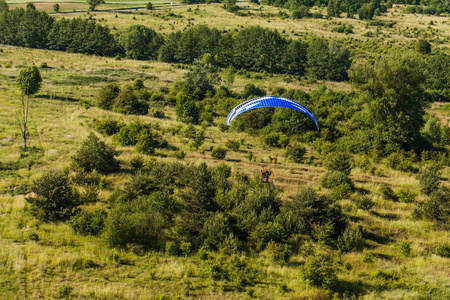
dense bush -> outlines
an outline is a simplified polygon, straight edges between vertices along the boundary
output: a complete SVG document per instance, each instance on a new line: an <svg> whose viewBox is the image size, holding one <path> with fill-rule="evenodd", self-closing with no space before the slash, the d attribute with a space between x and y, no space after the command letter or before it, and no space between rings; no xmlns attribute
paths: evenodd
<svg viewBox="0 0 450 300"><path fill-rule="evenodd" d="M127 86L121 89L114 101L112 108L115 112L126 114L144 115L148 113L148 103L139 98L134 92L132 88Z"/></svg>
<svg viewBox="0 0 450 300"><path fill-rule="evenodd" d="M348 226L346 229L338 239L338 248L343 252L362 251L362 250L364 246L364 240L361 233L359 229L352 229Z"/></svg>
<svg viewBox="0 0 450 300"><path fill-rule="evenodd" d="M306 155L307 150L305 147L298 143L293 143L295 144L290 144L286 149L286 156L290 158L296 163L301 163L303 160L305 153Z"/></svg>
<svg viewBox="0 0 450 300"><path fill-rule="evenodd" d="M225 146L229 149L234 151L238 151L240 147L240 142L237 140L227 140L225 144Z"/></svg>
<svg viewBox="0 0 450 300"><path fill-rule="evenodd" d="M379 190L382 195L384 199L389 200L397 200L397 197L395 193L391 187L386 184L381 184L379 188Z"/></svg>
<svg viewBox="0 0 450 300"><path fill-rule="evenodd" d="M108 83L101 88L97 96L97 106L100 108L107 110L111 110L113 106L115 100L119 94L120 90L120 87L115 83Z"/></svg>
<svg viewBox="0 0 450 300"><path fill-rule="evenodd" d="M319 180L319 184L324 187L327 188L332 189L337 186L344 185L342 184L347 184L351 187L353 187L353 184L350 178L345 174L339 171L328 171L321 176L320 176Z"/></svg>
<svg viewBox="0 0 450 300"><path fill-rule="evenodd" d="M370 195L360 195L355 199L355 203L358 208L367 211L371 209L375 204Z"/></svg>
<svg viewBox="0 0 450 300"><path fill-rule="evenodd" d="M123 126L123 124L117 120L110 118L106 118L101 120L94 117L91 121L94 128L94 129L100 133L110 136L118 132Z"/></svg>
<svg viewBox="0 0 450 300"><path fill-rule="evenodd" d="M418 205L413 214L417 217L421 217L435 222L438 227L449 228L450 216L450 201L447 199L450 199L450 187L442 186L435 189L430 195L429 199L426 200Z"/></svg>
<svg viewBox="0 0 450 300"><path fill-rule="evenodd" d="M341 152L330 152L325 159L324 163L324 167L327 169L331 171L338 171L343 173L346 175L350 175L352 168L352 166L349 154Z"/></svg>
<svg viewBox="0 0 450 300"><path fill-rule="evenodd" d="M43 175L38 179L34 181L31 187L31 191L36 195L24 199L30 203L31 207L30 212L40 220L45 221L54 221L65 220L71 216L72 210L77 205L77 196L75 194L67 176L57 172L50 172Z"/></svg>
<svg viewBox="0 0 450 300"><path fill-rule="evenodd" d="M220 159L225 159L227 153L227 149L223 147L217 146L219 147L214 147L212 151L211 150L211 155L213 158Z"/></svg>
<svg viewBox="0 0 450 300"><path fill-rule="evenodd" d="M96 235L100 234L104 226L104 221L106 218L107 214L104 210L97 209L90 211L83 209L79 209L67 222L72 228L76 233L84 235Z"/></svg>
<svg viewBox="0 0 450 300"><path fill-rule="evenodd" d="M177 119L185 123L189 123L198 124L200 119L200 112L199 108L195 105L195 103L191 98L191 97L185 95L181 92L179 92L176 97L176 105L175 110L177 117Z"/></svg>
<svg viewBox="0 0 450 300"><path fill-rule="evenodd" d="M72 158L73 161L72 164L76 169L81 169L87 172L91 172L94 169L101 173L108 173L116 171L119 169L119 164L115 157L118 153L115 149L107 145L96 136L95 134L91 133L83 142L81 146L76 153Z"/></svg>
<svg viewBox="0 0 450 300"><path fill-rule="evenodd" d="M280 132L271 132L267 134L266 134L263 139L265 144L272 147L286 147L286 146L289 142L289 137L284 134Z"/></svg>
<svg viewBox="0 0 450 300"><path fill-rule="evenodd" d="M397 193L397 195L399 202L406 203L410 203L415 202L416 196L417 198L417 193L407 188L402 187Z"/></svg>
<svg viewBox="0 0 450 300"><path fill-rule="evenodd" d="M338 267L335 256L331 253L319 252L315 254L306 258L305 264L301 267L300 272L302 279L306 281L315 286L321 287L327 289L331 288L337 281L337 275Z"/></svg>
<svg viewBox="0 0 450 300"><path fill-rule="evenodd" d="M420 170L418 175L417 178L418 179L420 184L421 192L427 195L430 195L440 184L440 169L438 166L434 165L426 165Z"/></svg>
<svg viewBox="0 0 450 300"><path fill-rule="evenodd" d="M333 204L333 201L329 197L318 195L316 191L311 187L307 187L298 191L298 193L293 197L291 202L287 202L282 206L280 215L277 219L283 226L288 235L299 233L311 233L313 228L313 224L323 224L330 223L332 224L333 232L332 238L336 238L345 230L348 222L340 207Z"/></svg>
<svg viewBox="0 0 450 300"><path fill-rule="evenodd" d="M434 253L439 256L447 258L450 258L450 244L449 242L445 242L443 243L439 243L434 250Z"/></svg>
<svg viewBox="0 0 450 300"><path fill-rule="evenodd" d="M412 248L410 243L404 240L398 244L398 250L401 255L406 257L410 257L412 253Z"/></svg>
<svg viewBox="0 0 450 300"><path fill-rule="evenodd" d="M146 198L139 198L132 201L120 204L111 211L105 221L105 225L103 233L103 237L107 245L111 247L117 247L124 248L131 244L140 245L147 249L158 249L161 245L163 234L164 219L162 215L152 209L150 201Z"/></svg>

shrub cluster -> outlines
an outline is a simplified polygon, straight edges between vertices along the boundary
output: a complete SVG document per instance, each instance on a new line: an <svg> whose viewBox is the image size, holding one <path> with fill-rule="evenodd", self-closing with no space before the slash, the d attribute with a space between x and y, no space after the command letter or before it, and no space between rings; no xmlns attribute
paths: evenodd
<svg viewBox="0 0 450 300"><path fill-rule="evenodd" d="M90 172L96 170L100 173L108 173L116 171L119 169L119 164L115 157L118 153L115 149L107 145L102 141L92 132L83 142L81 146L76 153L72 158L72 164L75 169L82 170L86 172Z"/></svg>

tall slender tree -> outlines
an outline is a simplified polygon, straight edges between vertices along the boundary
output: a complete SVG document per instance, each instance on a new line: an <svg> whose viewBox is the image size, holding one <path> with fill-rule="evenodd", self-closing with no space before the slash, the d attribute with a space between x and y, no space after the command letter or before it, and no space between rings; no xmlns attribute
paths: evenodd
<svg viewBox="0 0 450 300"><path fill-rule="evenodd" d="M36 66L32 66L21 70L18 77L17 76L16 82L21 91L21 98L20 107L17 116L18 123L21 131L21 135L23 140L23 151L27 150L28 126L28 120L30 108L30 96L38 92L41 87L42 79L39 70Z"/></svg>

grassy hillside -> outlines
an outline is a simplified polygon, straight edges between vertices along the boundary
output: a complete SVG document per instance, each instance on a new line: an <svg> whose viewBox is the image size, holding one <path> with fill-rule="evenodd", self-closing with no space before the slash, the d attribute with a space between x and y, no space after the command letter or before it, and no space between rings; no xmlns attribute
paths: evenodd
<svg viewBox="0 0 450 300"><path fill-rule="evenodd" d="M309 236L300 236L302 247L293 252L287 262L277 260L270 248L259 252L240 253L237 257L213 251L207 253L208 260L199 253L175 255L162 251L144 251L136 244L124 249L107 247L102 236L85 236L76 234L66 222L40 222L30 212L30 205L25 199L32 183L46 172L70 171L72 159L90 132L95 132L100 138L120 151L121 171L105 176L106 187L101 189L98 202L83 205L89 209L99 208L109 211L117 204L109 201L116 189L124 187L133 177L132 159L139 157L151 165L153 161L177 162L197 165L203 162L212 167L224 162L231 168L233 181L241 171L249 176L254 186L262 163L267 165L276 157L274 186L286 204L299 189L310 185L321 194L332 194L331 190L319 187L319 177L326 172L323 155L308 145L306 157L302 163L295 163L285 156L285 149L266 146L260 136L238 131L220 131L218 125L225 122L225 116L215 117L213 124L203 126L205 131L205 141L197 151L181 133L188 125L177 121L174 105L150 107L164 111L166 118L126 115L103 110L95 106L97 92L108 82L131 84L137 78L142 78L146 88L153 90L172 86L187 71L179 66L158 62L108 58L0 45L0 264L0 298L5 299L242 299L445 299L450 293L450 258L435 254L437 246L450 241L450 232L436 227L433 222L411 218L416 204L428 198L420 192L417 170L423 165L420 159L413 163L413 170L401 171L388 167L386 159L360 155L352 156L353 169L350 175L356 189L342 200L337 200L352 227L363 231L364 250L347 253L331 251ZM201 22L230 32L242 26L258 25L276 29L290 37L315 35L335 38L345 44L351 52L355 64L365 63L378 55L413 51L416 38L422 37L432 41L434 51L448 52L449 26L447 17L403 15L403 7L396 6L379 19L398 23L391 28L366 26L366 22L353 19L310 19L294 20L280 18L277 8L240 3L248 16L237 16L224 10L218 4L165 7L162 2L155 2L155 11L129 14L97 13L82 16L107 24L117 34L132 24L143 24L166 34ZM92 125L92 118L102 119L108 117L128 123L138 121L152 124L173 149L157 149L154 155L139 154L130 146L120 146L110 137L97 134ZM48 66L40 69L43 80L41 90L32 100L30 123L29 152L20 151L22 143L16 117L20 96L15 80L20 70L32 64L40 66L44 63ZM289 78L283 75L249 74L237 75L232 90L240 93L249 82L271 91L278 87L299 89L310 92L323 87L337 91L354 91L350 82L331 82ZM308 245L333 256L337 271L337 280L331 289L315 286L300 275L308 260ZM229 139L242 141L238 151L228 151L225 161L211 158L211 147L225 144ZM402 203L386 196L380 186L389 186L397 196L401 189L408 189L417 195L412 203ZM428 112L440 118L442 125L448 125L450 109L445 103L434 103ZM362 209L357 202L362 191L370 195L375 205L370 209ZM106 8L141 6L146 2L108 1ZM332 28L343 23L353 25L354 34L347 35L331 32ZM62 10L84 9L83 3L60 2ZM448 185L450 169L444 166L441 177L442 185ZM37 2L35 7L51 10L52 4ZM175 151L183 151L187 155L181 160L174 157ZM183 17L161 17L170 11ZM71 18L79 15L57 14L57 17ZM251 160L247 159L249 150L256 156ZM369 31L373 31L373 37L363 36ZM17 4L9 1L11 9Z"/></svg>

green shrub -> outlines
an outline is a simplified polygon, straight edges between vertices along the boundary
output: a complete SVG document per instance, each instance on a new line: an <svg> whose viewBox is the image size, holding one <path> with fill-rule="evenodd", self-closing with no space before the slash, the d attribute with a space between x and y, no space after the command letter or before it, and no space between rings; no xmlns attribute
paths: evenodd
<svg viewBox="0 0 450 300"><path fill-rule="evenodd" d="M145 101L141 101L136 95L131 87L126 87L120 91L114 101L112 108L115 112L126 114L144 115L148 113L148 103Z"/></svg>
<svg viewBox="0 0 450 300"><path fill-rule="evenodd" d="M387 184L383 184L379 186L379 191L382 195L384 199L389 200L397 200L397 195L396 197L395 193L391 187L390 188Z"/></svg>
<svg viewBox="0 0 450 300"><path fill-rule="evenodd" d="M108 214L103 210L97 209L93 211L88 211L84 209L79 209L75 215L70 218L67 222L76 233L83 235L99 235L103 229L105 220Z"/></svg>
<svg viewBox="0 0 450 300"><path fill-rule="evenodd" d="M120 87L115 83L110 83L105 85L104 85L99 92L97 96L97 106L102 109L109 110L111 110L113 106L114 102L120 91Z"/></svg>
<svg viewBox="0 0 450 300"><path fill-rule="evenodd" d="M76 153L72 158L73 162L73 166L77 169L81 169L87 172L93 171L94 169L101 173L108 173L116 171L119 169L119 165L118 161L114 158L118 153L115 149L107 145L96 136L95 134L91 133L83 142L81 146Z"/></svg>
<svg viewBox="0 0 450 300"><path fill-rule="evenodd" d="M346 229L338 239L338 248L343 252L362 251L362 250L364 246L364 240L361 233L359 229L350 229L350 227L347 227Z"/></svg>
<svg viewBox="0 0 450 300"><path fill-rule="evenodd" d="M440 169L438 166L434 165L426 165L420 170L418 175L417 177L419 181L421 189L421 192L427 195L429 195L439 186L440 182Z"/></svg>
<svg viewBox="0 0 450 300"><path fill-rule="evenodd" d="M339 171L335 171L331 170L332 171L328 171L322 175L319 179L319 184L324 187L327 188L332 189L340 185L346 184L350 186L351 187L353 187L353 185L350 178L344 173Z"/></svg>
<svg viewBox="0 0 450 300"><path fill-rule="evenodd" d="M406 257L410 257L412 253L412 248L410 243L406 241L401 241L398 246L398 250L400 254Z"/></svg>
<svg viewBox="0 0 450 300"><path fill-rule="evenodd" d="M122 127L119 132L116 133L113 137L114 141L118 143L119 145L124 146L132 146L136 145L139 139L141 132L145 130L151 130L151 128L150 124L143 124L139 122L134 122Z"/></svg>
<svg viewBox="0 0 450 300"><path fill-rule="evenodd" d="M110 247L116 247L125 248L130 244L141 245L146 249L159 249L163 238L165 222L164 217L159 213L152 209L151 201L143 196L134 200L117 205L107 216L103 232L103 237L106 243Z"/></svg>
<svg viewBox="0 0 450 300"><path fill-rule="evenodd" d="M146 5L146 9L148 10L152 10L153 8L153 4L150 2L149 1Z"/></svg>
<svg viewBox="0 0 450 300"><path fill-rule="evenodd" d="M281 208L280 214L277 218L277 222L279 222L283 225L286 235L303 234L310 234L313 229L313 224L324 224L331 223L333 226L333 239L337 239L346 227L348 222L345 216L342 212L339 206L334 205L332 200L327 195L320 195L311 187L306 187L299 190L297 194L292 197L292 201L285 203Z"/></svg>
<svg viewBox="0 0 450 300"><path fill-rule="evenodd" d="M91 122L95 130L102 134L104 134L110 136L118 132L123 126L123 124L118 121L111 118L106 118L102 120L96 119L98 118L93 118Z"/></svg>
<svg viewBox="0 0 450 300"><path fill-rule="evenodd" d="M276 243L272 241L271 241L267 244L266 248L267 252L268 252L271 259L278 262L288 262L291 255L290 247L286 244Z"/></svg>
<svg viewBox="0 0 450 300"><path fill-rule="evenodd" d="M258 223L255 228L251 231L250 235L249 240L252 246L256 251L260 251L264 250L269 242L272 241L280 244L283 240L284 232L284 228L280 224L273 222L268 222L266 223Z"/></svg>
<svg viewBox="0 0 450 300"><path fill-rule="evenodd" d="M400 152L394 152L389 155L386 159L386 164L393 169L405 172L408 172L413 170L413 161L414 157L412 153L408 155L403 151Z"/></svg>
<svg viewBox="0 0 450 300"><path fill-rule="evenodd" d="M424 218L436 222L436 225L445 229L450 229L450 201L447 199L450 199L450 189L446 186L440 186L433 191L430 196L426 201L419 203L413 213L415 217Z"/></svg>
<svg viewBox="0 0 450 300"><path fill-rule="evenodd" d="M158 139L158 135L155 133L150 129L146 129L146 130L141 131L137 142L135 148L136 146L136 151L149 155L153 155L155 151L155 147L158 147L159 145Z"/></svg>
<svg viewBox="0 0 450 300"><path fill-rule="evenodd" d="M439 256L447 258L450 258L450 244L449 242L446 242L438 244L434 250L434 253Z"/></svg>
<svg viewBox="0 0 450 300"><path fill-rule="evenodd" d="M181 242L180 246L180 250L183 255L183 256L187 257L192 251L192 246L190 242Z"/></svg>
<svg viewBox="0 0 450 300"><path fill-rule="evenodd" d="M211 215L205 222L202 229L201 234L204 240L208 240L210 245L214 249L219 249L220 244L225 240L232 231L230 224L229 224L227 216L220 212Z"/></svg>
<svg viewBox="0 0 450 300"><path fill-rule="evenodd" d="M229 126L223 123L219 123L218 126L219 130L222 132L228 131L229 127Z"/></svg>
<svg viewBox="0 0 450 300"><path fill-rule="evenodd" d="M228 255L233 255L238 253L238 251L242 248L242 244L238 238L232 233L230 233L223 241L220 246L220 251Z"/></svg>
<svg viewBox="0 0 450 300"><path fill-rule="evenodd" d="M337 275L338 267L335 261L335 256L331 253L319 252L312 256L307 257L304 265L300 269L300 275L302 279L306 281L315 286L321 287L327 289L331 288L337 281Z"/></svg>
<svg viewBox="0 0 450 300"><path fill-rule="evenodd" d="M304 155L305 155L307 151L305 147L298 143L294 143L296 144L290 144L287 148L285 153L287 157L291 158L295 163L300 163L303 161Z"/></svg>
<svg viewBox="0 0 450 300"><path fill-rule="evenodd" d="M211 152L211 156L216 159L225 159L227 153L227 149L219 146L220 147L215 147Z"/></svg>
<svg viewBox="0 0 450 300"><path fill-rule="evenodd" d="M144 164L144 160L143 157L139 156L135 157L133 157L130 161L130 165L135 172L143 168Z"/></svg>
<svg viewBox="0 0 450 300"><path fill-rule="evenodd" d="M373 257L373 252L371 251L367 251L369 252L365 252L364 255L363 262L368 263L372 263L374 262Z"/></svg>
<svg viewBox="0 0 450 300"><path fill-rule="evenodd" d="M177 256L179 252L179 249L177 243L174 241L167 241L165 247L165 251L166 255L173 256Z"/></svg>
<svg viewBox="0 0 450 300"><path fill-rule="evenodd" d="M341 152L332 152L327 155L327 156L324 162L324 166L327 170L334 171L338 171L343 173L346 175L350 175L352 168L352 167L349 154Z"/></svg>
<svg viewBox="0 0 450 300"><path fill-rule="evenodd" d="M39 236L36 232L32 231L31 233L30 231L27 237L28 240L37 242L38 240L39 242Z"/></svg>
<svg viewBox="0 0 450 300"><path fill-rule="evenodd" d="M403 187L397 193L398 200L403 203L410 203L415 202L416 196L417 198L417 193L416 193L411 190L407 188Z"/></svg>
<svg viewBox="0 0 450 300"><path fill-rule="evenodd" d="M79 194L79 202L83 204L90 203L94 203L98 201L99 199L98 194L99 196L100 190L98 186L99 185L85 185L85 187L83 191Z"/></svg>
<svg viewBox="0 0 450 300"><path fill-rule="evenodd" d="M83 170L78 170L71 178L72 182L76 184L86 186L90 186L94 185L95 186L99 186L102 179L102 177L95 169L90 172L86 172Z"/></svg>
<svg viewBox="0 0 450 300"><path fill-rule="evenodd" d="M74 192L67 176L58 172L50 172L43 175L38 179L34 181L31 187L32 192L36 195L24 199L30 203L30 212L42 221L54 221L65 220L70 217L72 213L72 209L76 206L77 200L76 194Z"/></svg>
<svg viewBox="0 0 450 300"><path fill-rule="evenodd" d="M352 188L349 183L345 183L333 187L332 190L332 196L334 200L339 200L346 199L350 196Z"/></svg>
<svg viewBox="0 0 450 300"><path fill-rule="evenodd" d="M370 195L360 195L355 199L355 203L358 208L366 211L370 210L375 204Z"/></svg>
<svg viewBox="0 0 450 300"><path fill-rule="evenodd" d="M225 144L225 146L229 149L234 151L238 151L240 147L240 144L238 140L227 140Z"/></svg>
<svg viewBox="0 0 450 300"><path fill-rule="evenodd" d="M270 132L264 136L263 140L266 145L273 147L286 147L286 146L289 142L289 137L286 135L280 132Z"/></svg>
<svg viewBox="0 0 450 300"><path fill-rule="evenodd" d="M58 294L55 296L58 298L63 298L70 299L70 297L72 294L74 288L66 284L67 285L61 286L58 290Z"/></svg>
<svg viewBox="0 0 450 300"><path fill-rule="evenodd" d="M182 160L186 157L186 153L183 151L174 151L172 154L172 156L178 159Z"/></svg>

